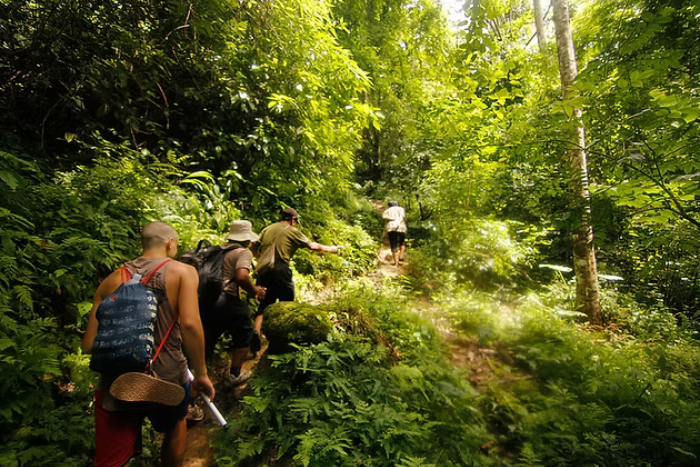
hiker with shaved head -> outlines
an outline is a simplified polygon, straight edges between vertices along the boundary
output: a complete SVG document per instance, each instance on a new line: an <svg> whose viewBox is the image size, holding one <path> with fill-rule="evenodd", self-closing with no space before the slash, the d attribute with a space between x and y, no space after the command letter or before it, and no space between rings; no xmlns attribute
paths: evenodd
<svg viewBox="0 0 700 467"><path fill-rule="evenodd" d="M95 398L96 444L95 467L119 467L127 464L131 458L141 452L141 424L147 415L155 430L165 434L161 450L161 465L167 467L181 467L184 457L187 433L186 417L191 396L199 391L213 399L215 393L205 365L204 336L198 308L198 273L192 266L172 260L178 252L178 235L172 227L162 222L152 222L143 228L141 239L144 253L114 272L101 282L96 292L83 341L83 348L86 353L93 353L90 366L100 373ZM120 367L143 352L147 350L145 366L123 372ZM149 318L148 313L127 315L135 310L152 310L151 324L136 328L139 319ZM189 382L187 361L183 352L183 343L196 377ZM131 337L109 341L110 334ZM150 344L127 348L133 342ZM128 334L135 329L137 333Z"/></svg>
<svg viewBox="0 0 700 467"><path fill-rule="evenodd" d="M259 240L252 245L259 254L257 269L257 284L266 288L266 296L259 304L254 323L254 332L250 351L257 352L261 346L260 332L262 326L264 309L277 301L294 301L295 293L289 262L296 251L301 248L306 248L314 251L338 253L340 247L323 245L310 240L300 231L296 227L299 223L299 215L295 209L289 208L281 212L280 221L267 227L261 232Z"/></svg>

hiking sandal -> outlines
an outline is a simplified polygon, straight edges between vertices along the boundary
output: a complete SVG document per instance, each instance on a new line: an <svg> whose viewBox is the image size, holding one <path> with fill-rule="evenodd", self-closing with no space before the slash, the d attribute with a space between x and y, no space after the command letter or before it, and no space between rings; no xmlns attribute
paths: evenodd
<svg viewBox="0 0 700 467"><path fill-rule="evenodd" d="M110 387L110 394L121 401L134 402L153 402L169 406L176 406L180 404L185 397L185 391L183 387L177 384L158 379L145 373L134 372L130 372L121 375L114 381Z"/></svg>
<svg viewBox="0 0 700 467"><path fill-rule="evenodd" d="M205 418L205 414L203 408L197 403L193 403L195 404L190 405L187 417L188 422L197 422L201 421Z"/></svg>
<svg viewBox="0 0 700 467"><path fill-rule="evenodd" d="M237 386L242 384L248 381L252 375L250 371L245 369L241 369L239 376L233 376L230 372L226 372L223 378L225 384L232 386Z"/></svg>

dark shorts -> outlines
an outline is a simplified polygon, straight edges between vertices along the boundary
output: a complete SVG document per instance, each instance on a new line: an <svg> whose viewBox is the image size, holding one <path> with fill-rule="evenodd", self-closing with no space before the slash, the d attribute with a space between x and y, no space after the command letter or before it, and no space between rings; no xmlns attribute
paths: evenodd
<svg viewBox="0 0 700 467"><path fill-rule="evenodd" d="M257 285L267 289L265 299L260 302L256 315L261 315L266 308L277 301L294 301L295 295L291 269L287 263L282 261L277 261L273 269L267 271L257 279Z"/></svg>
<svg viewBox="0 0 700 467"><path fill-rule="evenodd" d="M405 233L396 231L389 231L388 234L391 249L392 253L398 251L400 247L405 246Z"/></svg>
<svg viewBox="0 0 700 467"><path fill-rule="evenodd" d="M233 348L245 348L250 346L253 329L248 304L237 297L224 292L213 306L201 306L200 311L205 337L205 351L207 360L212 357L217 342L224 332L230 332Z"/></svg>
<svg viewBox="0 0 700 467"><path fill-rule="evenodd" d="M192 399L190 384L188 381L184 386L185 390L185 397L182 403L175 407L169 407L161 406L147 409L110 412L105 410L102 406L104 392L95 392L95 427L96 451L93 467L121 467L127 464L131 458L141 453L142 439L142 425L144 418L148 417L154 429L159 432L166 433L175 428L178 422L184 419L188 412L189 403Z"/></svg>

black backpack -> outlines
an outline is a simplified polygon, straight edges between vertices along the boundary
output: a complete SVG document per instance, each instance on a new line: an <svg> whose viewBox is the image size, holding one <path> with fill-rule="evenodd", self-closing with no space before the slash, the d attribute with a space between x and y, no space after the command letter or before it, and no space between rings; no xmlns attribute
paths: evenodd
<svg viewBox="0 0 700 467"><path fill-rule="evenodd" d="M180 256L179 260L196 268L199 274L199 298L200 304L209 305L214 304L218 299L225 285L223 279L223 261L226 253L243 247L229 248L222 248L219 246L212 246L208 240L200 240L196 249L185 253Z"/></svg>

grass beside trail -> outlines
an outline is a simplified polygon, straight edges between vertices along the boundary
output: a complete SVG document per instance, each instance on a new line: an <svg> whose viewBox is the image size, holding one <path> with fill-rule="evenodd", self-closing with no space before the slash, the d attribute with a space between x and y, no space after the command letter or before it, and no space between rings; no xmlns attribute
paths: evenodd
<svg viewBox="0 0 700 467"><path fill-rule="evenodd" d="M656 331L649 326L648 311L637 307L638 318L624 321L622 314L632 312L621 306L616 331L592 332L578 323L579 315L568 310L567 285L555 284L548 293L532 293L501 300L483 292L463 291L448 297L417 298L405 278L352 281L325 304L336 325L323 343L295 346L294 351L269 357L269 365L255 376L239 416L227 432L218 432L213 443L218 465L386 466L599 465L693 465L700 446L697 429L700 413L696 384L700 359L698 348L674 323L658 322ZM381 333L381 339L362 330L368 323L356 317L362 315Z"/></svg>

